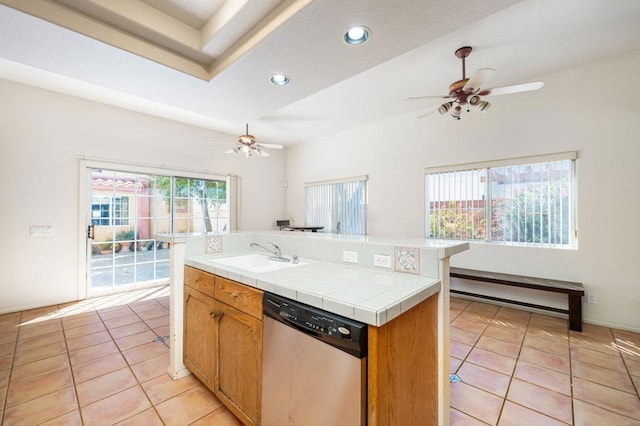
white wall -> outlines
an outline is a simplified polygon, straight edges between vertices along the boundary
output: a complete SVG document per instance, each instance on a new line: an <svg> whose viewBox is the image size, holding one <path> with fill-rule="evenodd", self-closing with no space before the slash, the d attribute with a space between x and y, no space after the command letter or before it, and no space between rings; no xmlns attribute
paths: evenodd
<svg viewBox="0 0 640 426"><path fill-rule="evenodd" d="M242 187L240 226L243 230L274 229L275 220L285 216L285 199L284 186L285 156L283 152L273 152L269 158L249 159L223 154L224 145L207 144L207 140L218 139L213 132L7 81L0 79L0 177L3 184L0 188L0 234L4 243L0 245L0 313L70 301L78 298L78 235L81 221L78 216L79 156L95 157L125 162L161 165L176 169L198 170L222 175L235 174L241 177ZM30 225L53 225L55 235L50 238L29 237Z"/></svg>
<svg viewBox="0 0 640 426"><path fill-rule="evenodd" d="M452 259L453 266L481 269L583 282L586 290L597 294L597 304L584 304L584 321L640 330L640 251L637 246L640 239L640 118L640 77L636 71L640 66L640 51L543 77L546 86L540 91L492 98L493 107L486 113L464 113L460 121L434 114L422 120L412 116L395 118L308 143L295 145L287 150L287 212L297 225L304 223L304 182L369 174L369 234L376 236L423 238L424 234L424 167L577 150L579 250L543 249L472 244L471 250Z"/></svg>

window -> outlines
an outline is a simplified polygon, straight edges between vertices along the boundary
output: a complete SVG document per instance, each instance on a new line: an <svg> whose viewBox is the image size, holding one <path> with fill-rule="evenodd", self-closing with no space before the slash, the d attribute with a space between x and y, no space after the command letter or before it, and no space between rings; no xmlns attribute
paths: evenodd
<svg viewBox="0 0 640 426"><path fill-rule="evenodd" d="M92 199L92 224L99 226L124 226L129 225L129 196L118 196L114 197L104 196L94 196Z"/></svg>
<svg viewBox="0 0 640 426"><path fill-rule="evenodd" d="M568 246L575 246L574 231L574 184L575 152L447 167L426 169L427 238L498 242L521 244Z"/></svg>
<svg viewBox="0 0 640 426"><path fill-rule="evenodd" d="M91 295L164 281L169 278L169 251L166 245L156 240L156 235L161 233L202 232L221 232L230 227L228 187L235 184L232 178L214 177L210 179L174 176L175 174L159 174L130 172L92 168L88 168L91 201L90 220L95 227L91 230L88 282L88 293Z"/></svg>
<svg viewBox="0 0 640 426"><path fill-rule="evenodd" d="M346 179L310 183L306 184L305 193L306 199L305 218L306 226L323 226L325 231L340 233L365 235L366 231L367 185L367 176L363 176Z"/></svg>
<svg viewBox="0 0 640 426"><path fill-rule="evenodd" d="M175 177L175 195L174 232L220 232L226 230L228 217L227 207L227 186L226 181L195 179L182 177Z"/></svg>

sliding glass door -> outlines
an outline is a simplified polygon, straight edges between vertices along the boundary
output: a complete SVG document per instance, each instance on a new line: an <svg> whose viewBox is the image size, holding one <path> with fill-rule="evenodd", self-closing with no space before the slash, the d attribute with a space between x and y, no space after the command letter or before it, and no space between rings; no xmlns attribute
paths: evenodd
<svg viewBox="0 0 640 426"><path fill-rule="evenodd" d="M166 244L158 242L155 238L156 234L176 232L221 232L228 228L227 180L210 180L164 175L143 174L101 169L89 169L91 194L89 198L87 235L89 239L87 285L88 295L131 289L132 287L167 282L169 275L169 252Z"/></svg>

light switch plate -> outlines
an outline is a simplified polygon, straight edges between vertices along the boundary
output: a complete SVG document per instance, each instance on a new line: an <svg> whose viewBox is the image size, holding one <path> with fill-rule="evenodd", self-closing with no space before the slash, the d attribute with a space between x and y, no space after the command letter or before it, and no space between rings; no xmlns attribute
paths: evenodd
<svg viewBox="0 0 640 426"><path fill-rule="evenodd" d="M53 226L31 226L30 229L30 234L31 236L40 237L52 237L53 235Z"/></svg>

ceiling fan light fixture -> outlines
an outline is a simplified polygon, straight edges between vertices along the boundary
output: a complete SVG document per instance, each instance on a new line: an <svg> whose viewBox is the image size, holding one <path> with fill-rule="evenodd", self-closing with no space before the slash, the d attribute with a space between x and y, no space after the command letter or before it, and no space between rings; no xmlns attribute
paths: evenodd
<svg viewBox="0 0 640 426"><path fill-rule="evenodd" d="M453 103L454 102L447 102L438 107L438 112L442 115L443 115L452 107Z"/></svg>
<svg viewBox="0 0 640 426"><path fill-rule="evenodd" d="M344 40L347 44L352 45L357 45L362 44L367 41L370 35L370 31L367 27L363 26L353 26L346 31L344 35Z"/></svg>
<svg viewBox="0 0 640 426"><path fill-rule="evenodd" d="M486 112L490 107L491 105L492 104L486 101L479 101L476 106L482 112Z"/></svg>
<svg viewBox="0 0 640 426"><path fill-rule="evenodd" d="M478 105L481 101L481 100L480 96L476 95L472 95L467 98L467 101L470 106L478 106Z"/></svg>
<svg viewBox="0 0 640 426"><path fill-rule="evenodd" d="M452 109L451 113L451 117L455 119L460 120L462 109L460 105L457 105L456 107Z"/></svg>
<svg viewBox="0 0 640 426"><path fill-rule="evenodd" d="M271 76L270 79L271 83L277 86L284 86L290 83L290 79L287 75L278 73Z"/></svg>

